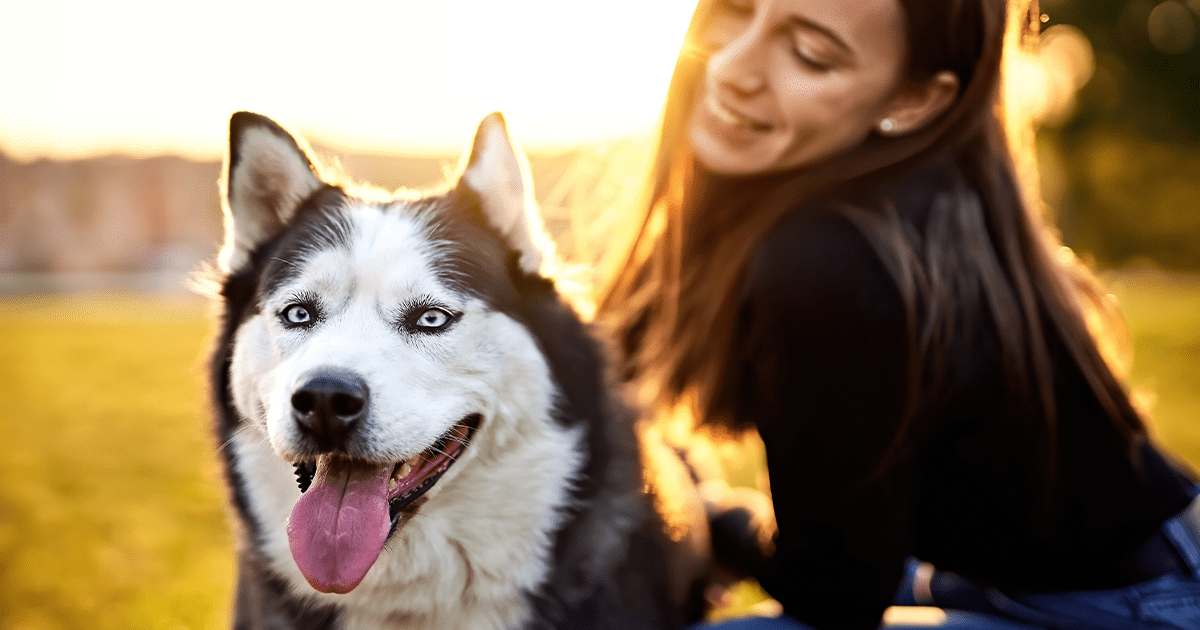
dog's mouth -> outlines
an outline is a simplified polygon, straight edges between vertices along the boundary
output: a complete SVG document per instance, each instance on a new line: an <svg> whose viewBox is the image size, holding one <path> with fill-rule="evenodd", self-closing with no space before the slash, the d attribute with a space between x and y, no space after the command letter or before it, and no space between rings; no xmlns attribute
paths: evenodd
<svg viewBox="0 0 1200 630"><path fill-rule="evenodd" d="M416 457L396 464L390 478L388 495L390 520L392 529L397 525L402 510L427 492L456 461L466 448L482 420L481 416L475 414L466 418L447 432L428 449Z"/></svg>
<svg viewBox="0 0 1200 630"><path fill-rule="evenodd" d="M415 457L393 464L378 464L329 455L295 465L298 484L303 495L293 508L287 527L292 554L304 576L315 589L322 592L347 593L358 585L374 563L391 533L395 531L414 502L431 489L464 452L482 421L482 417L476 414L465 418L440 437L433 445Z"/></svg>

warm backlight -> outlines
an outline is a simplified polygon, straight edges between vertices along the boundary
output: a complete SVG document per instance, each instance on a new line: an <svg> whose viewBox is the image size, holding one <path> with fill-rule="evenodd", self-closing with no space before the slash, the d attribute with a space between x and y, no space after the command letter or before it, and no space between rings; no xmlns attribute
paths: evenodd
<svg viewBox="0 0 1200 630"><path fill-rule="evenodd" d="M172 153L211 158L223 151L228 115L245 108L272 116L312 138L352 151L397 152L456 150L468 141L477 121L489 111L502 110L526 146L562 146L641 131L654 123L694 0L607 0L601 3L560 0L488 0L293 2L217 0L201 3L119 0L101 3L74 0L7 1L0 26L0 150L20 158L75 157L114 152L142 155Z"/></svg>

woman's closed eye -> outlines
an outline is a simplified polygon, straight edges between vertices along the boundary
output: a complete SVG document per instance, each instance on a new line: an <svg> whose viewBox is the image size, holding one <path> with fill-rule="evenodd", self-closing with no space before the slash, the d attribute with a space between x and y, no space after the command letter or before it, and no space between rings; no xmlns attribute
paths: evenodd
<svg viewBox="0 0 1200 630"><path fill-rule="evenodd" d="M844 37L831 27L825 24L799 16L791 16L788 28L793 55L801 62L818 71L827 71L838 67L853 65L856 55Z"/></svg>
<svg viewBox="0 0 1200 630"><path fill-rule="evenodd" d="M830 42L822 41L822 36L797 28L792 39L792 53L799 61L816 71L825 72L845 63L845 57L836 45Z"/></svg>
<svg viewBox="0 0 1200 630"><path fill-rule="evenodd" d="M793 48L793 55L802 63L812 69L819 72L826 72L831 70L835 67L836 63L828 58L829 57L817 52L805 45L798 45Z"/></svg>

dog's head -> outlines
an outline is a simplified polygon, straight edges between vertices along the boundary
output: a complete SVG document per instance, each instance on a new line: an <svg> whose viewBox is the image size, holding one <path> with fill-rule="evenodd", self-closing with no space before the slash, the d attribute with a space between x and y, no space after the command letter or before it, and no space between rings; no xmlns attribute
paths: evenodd
<svg viewBox="0 0 1200 630"><path fill-rule="evenodd" d="M529 414L523 407L549 409L555 397L535 342L512 314L524 285L538 283L549 245L535 210L525 158L510 140L502 117L495 113L482 121L457 183L433 195L378 196L329 183L303 143L268 118L244 112L233 115L224 182L226 240L218 258L227 291L244 291L244 311L226 315L237 321L228 360L231 401L244 425L264 431L276 456L295 466L303 494L293 507L286 527L293 557L310 584L319 591L344 593L356 587L374 563L388 539L418 507L429 502L473 459L504 445L502 429L488 426L497 418Z"/></svg>

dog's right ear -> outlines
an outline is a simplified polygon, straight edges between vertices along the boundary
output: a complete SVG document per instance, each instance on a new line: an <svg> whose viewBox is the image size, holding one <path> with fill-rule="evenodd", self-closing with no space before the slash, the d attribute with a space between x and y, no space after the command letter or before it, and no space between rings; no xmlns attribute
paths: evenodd
<svg viewBox="0 0 1200 630"><path fill-rule="evenodd" d="M248 112L237 112L230 119L229 147L221 183L225 230L225 240L217 260L223 272L231 272L246 264L252 251L277 233L291 219L300 203L323 185L306 144L267 117Z"/></svg>
<svg viewBox="0 0 1200 630"><path fill-rule="evenodd" d="M496 112L485 117L479 126L471 149L463 160L465 166L458 185L471 190L479 198L484 219L519 256L518 261L523 272L532 274L541 272L544 261L553 258L554 244L545 232L533 193L532 179L525 154L509 135L504 116Z"/></svg>

